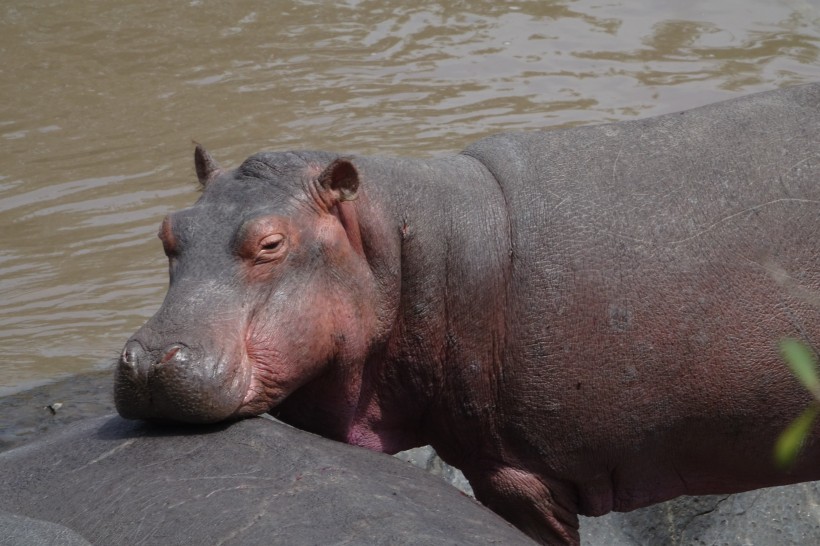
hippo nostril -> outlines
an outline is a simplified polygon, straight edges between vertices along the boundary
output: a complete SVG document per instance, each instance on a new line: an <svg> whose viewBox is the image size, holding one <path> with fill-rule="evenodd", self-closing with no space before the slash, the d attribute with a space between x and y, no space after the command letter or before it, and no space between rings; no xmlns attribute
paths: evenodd
<svg viewBox="0 0 820 546"><path fill-rule="evenodd" d="M119 360L118 373L123 374L122 378L128 378L132 381L145 380L147 373L147 369L150 359L141 343L135 340L126 343Z"/></svg>
<svg viewBox="0 0 820 546"><path fill-rule="evenodd" d="M173 344L164 351L163 355L159 361L159 364L164 365L171 363L172 364L179 364L188 361L190 357L190 351L186 346L179 344Z"/></svg>
<svg viewBox="0 0 820 546"><path fill-rule="evenodd" d="M164 364L171 360L177 353L180 349L180 347L173 347L165 353L160 361L161 364Z"/></svg>
<svg viewBox="0 0 820 546"><path fill-rule="evenodd" d="M140 343L136 341L129 341L125 346L122 352L120 359L121 364L131 368L136 368L139 364L141 358L145 352Z"/></svg>

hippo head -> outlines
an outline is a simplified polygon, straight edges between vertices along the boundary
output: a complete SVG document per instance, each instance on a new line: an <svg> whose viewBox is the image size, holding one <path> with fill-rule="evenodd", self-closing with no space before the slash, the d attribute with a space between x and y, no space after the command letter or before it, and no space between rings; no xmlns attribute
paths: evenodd
<svg viewBox="0 0 820 546"><path fill-rule="evenodd" d="M118 412L125 418L207 423L261 414L281 405L286 398L310 387L317 391L310 394L341 417L356 404L363 361L381 338L379 288L368 262L353 201L357 196L360 176L351 161L324 154L264 153L249 157L236 171L222 171L204 149L197 146L194 163L204 192L192 207L167 215L158 233L169 261L170 285L161 309L127 341L115 372L115 401Z"/></svg>

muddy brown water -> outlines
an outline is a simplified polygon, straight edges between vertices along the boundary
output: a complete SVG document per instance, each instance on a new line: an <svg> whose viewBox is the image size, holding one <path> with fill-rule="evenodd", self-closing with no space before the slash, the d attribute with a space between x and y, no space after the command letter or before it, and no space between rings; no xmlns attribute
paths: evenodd
<svg viewBox="0 0 820 546"><path fill-rule="evenodd" d="M78 373L110 366L126 338L160 305L166 285L165 261L154 233L164 214L196 199L191 156L193 138L204 143L229 167L259 150L320 149L358 153L426 156L456 151L482 136L501 131L569 126L635 118L679 110L744 94L820 79L820 2L813 0L724 0L720 2L665 0L411 2L355 0L330 3L318 1L154 2L34 0L2 3L0 15L0 396Z"/></svg>

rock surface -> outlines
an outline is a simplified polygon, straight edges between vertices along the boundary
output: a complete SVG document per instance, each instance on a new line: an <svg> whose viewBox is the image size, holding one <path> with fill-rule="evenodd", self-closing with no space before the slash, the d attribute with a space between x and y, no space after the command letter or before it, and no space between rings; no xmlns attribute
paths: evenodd
<svg viewBox="0 0 820 546"><path fill-rule="evenodd" d="M0 511L0 546L91 546L88 542L71 530L63 526L49 522L8 513Z"/></svg>
<svg viewBox="0 0 820 546"><path fill-rule="evenodd" d="M804 484L758 490L732 495L693 497L684 497L629 513L613 513L601 518L583 518L580 525L583 544L623 546L642 546L648 544L722 546L750 545L759 546L802 546L820 543L820 481Z"/></svg>
<svg viewBox="0 0 820 546"><path fill-rule="evenodd" d="M110 416L77 422L32 443L0 454L0 481L4 486L0 510L38 520L31 523L33 532L50 533L53 529L43 529L43 521L63 526L93 544L531 544L528 538L477 502L429 474L396 459L324 439L260 417L228 425L205 427L159 427ZM16 522L0 519L0 537Z"/></svg>
<svg viewBox="0 0 820 546"><path fill-rule="evenodd" d="M0 452L33 440L48 431L59 430L67 424L91 417L95 417L115 412L112 392L113 386L113 371L100 371L75 376L6 396L0 397Z"/></svg>

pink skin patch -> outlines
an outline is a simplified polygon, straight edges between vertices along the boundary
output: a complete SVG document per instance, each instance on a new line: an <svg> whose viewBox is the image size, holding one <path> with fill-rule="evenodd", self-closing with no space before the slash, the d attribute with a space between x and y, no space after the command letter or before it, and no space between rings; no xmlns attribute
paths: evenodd
<svg viewBox="0 0 820 546"><path fill-rule="evenodd" d="M375 451L382 452L389 452L387 448L380 437L373 431L364 426L359 425L355 425L350 431L346 440L347 443Z"/></svg>
<svg viewBox="0 0 820 546"><path fill-rule="evenodd" d="M357 415L348 432L346 442L350 444L380 452L390 452L391 446L374 430L373 423L379 422L381 417L381 410L374 402L369 407L365 409L363 415Z"/></svg>

